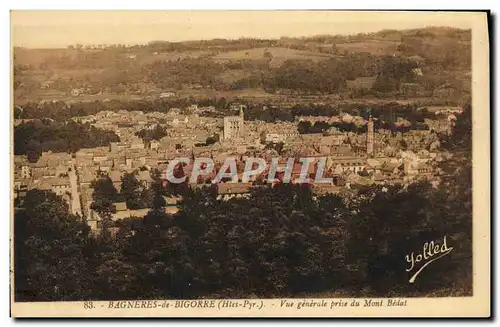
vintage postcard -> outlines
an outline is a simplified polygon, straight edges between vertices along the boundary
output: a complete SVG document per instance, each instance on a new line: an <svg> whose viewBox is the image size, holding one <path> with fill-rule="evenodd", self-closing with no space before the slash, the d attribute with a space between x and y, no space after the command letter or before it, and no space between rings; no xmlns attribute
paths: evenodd
<svg viewBox="0 0 500 327"><path fill-rule="evenodd" d="M347 11L11 11L12 91L12 118L11 315L17 317L490 317L490 104L488 12Z"/></svg>

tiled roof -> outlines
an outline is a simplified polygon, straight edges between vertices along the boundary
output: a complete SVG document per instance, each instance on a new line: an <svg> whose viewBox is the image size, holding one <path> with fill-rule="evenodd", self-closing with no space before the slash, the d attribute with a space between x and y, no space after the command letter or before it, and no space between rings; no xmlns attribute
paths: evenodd
<svg viewBox="0 0 500 327"><path fill-rule="evenodd" d="M250 191L252 184L250 183L218 183L217 186L218 194L242 194L247 193Z"/></svg>
<svg viewBox="0 0 500 327"><path fill-rule="evenodd" d="M116 202L118 203L114 203L115 207L116 207L116 211L123 211L127 210L126 202Z"/></svg>

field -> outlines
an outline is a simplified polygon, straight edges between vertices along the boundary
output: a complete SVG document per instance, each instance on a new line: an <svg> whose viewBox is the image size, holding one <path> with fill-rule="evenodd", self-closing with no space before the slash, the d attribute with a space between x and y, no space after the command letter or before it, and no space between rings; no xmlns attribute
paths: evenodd
<svg viewBox="0 0 500 327"><path fill-rule="evenodd" d="M76 50L68 49L16 49L15 54L15 58L16 64L23 65L31 65L35 67L44 62L51 57L58 58L68 56L72 58L76 57L77 53Z"/></svg>
<svg viewBox="0 0 500 327"><path fill-rule="evenodd" d="M305 51L280 47L270 47L268 48L256 48L238 51L224 52L212 57L213 60L220 62L220 61L239 60L259 60L266 59L266 52L270 54L271 61L270 65L275 67L281 65L287 60L308 60L319 61L334 57L334 56L318 52Z"/></svg>
<svg viewBox="0 0 500 327"><path fill-rule="evenodd" d="M217 76L218 79L224 83L225 83L229 84L237 81L247 77L251 75L252 74L247 71L241 70L228 70Z"/></svg>
<svg viewBox="0 0 500 327"><path fill-rule="evenodd" d="M342 53L346 51L352 53L361 52L365 52L370 53L376 55L390 55L397 52L397 48L400 42L391 41L383 40L368 40L363 42L343 43L336 44L337 49Z"/></svg>
<svg viewBox="0 0 500 327"><path fill-rule="evenodd" d="M155 54L148 54L150 53L142 54L137 55L137 59L141 65L145 65L153 63L157 61L175 61L185 59L187 58L196 59L203 56L207 56L211 54L211 52L205 51L187 51L183 52L167 52Z"/></svg>

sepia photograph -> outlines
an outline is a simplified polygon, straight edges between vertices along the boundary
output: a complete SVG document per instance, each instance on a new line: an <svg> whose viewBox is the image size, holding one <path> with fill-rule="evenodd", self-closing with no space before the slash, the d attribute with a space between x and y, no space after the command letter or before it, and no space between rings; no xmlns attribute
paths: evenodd
<svg viewBox="0 0 500 327"><path fill-rule="evenodd" d="M39 11L11 10L11 303L13 316L225 316L435 316L490 316L490 194L490 125L488 12L356 11Z"/></svg>

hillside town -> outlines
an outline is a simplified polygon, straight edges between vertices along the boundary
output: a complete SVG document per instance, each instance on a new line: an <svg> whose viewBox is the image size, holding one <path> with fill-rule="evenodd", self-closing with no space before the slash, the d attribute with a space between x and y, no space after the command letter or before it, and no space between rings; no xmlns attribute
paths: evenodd
<svg viewBox="0 0 500 327"><path fill-rule="evenodd" d="M233 104L231 109L237 114L215 119L201 114L214 108L203 108L193 105L183 110L172 108L167 113L134 111L102 111L94 115L74 117L74 121L117 133L121 141L102 147L80 149L74 153L43 152L36 162L30 163L25 155L15 155L14 193L17 204L21 203L26 192L33 189L50 190L66 200L72 213L83 216L93 232L99 233L101 217L91 208L93 191L92 182L101 176L108 176L119 193L124 174L136 173L136 178L146 188L150 186L157 171L163 184L167 183L166 172L169 162L175 158L212 158L218 168L226 157L237 157L238 181L224 181L217 184L217 199L224 200L247 195L253 187L264 187L261 176L257 176L250 182L242 183L241 176L246 158L253 157L264 158L268 163L273 158L279 158L280 165L286 165L286 158L310 157L317 161L323 157L326 161L324 176L332 178L332 183L311 184L313 192L319 194L337 194L348 197L358 186L408 184L425 179L437 185L442 172L437 164L450 158L451 154L441 150L439 135L448 134L460 110L447 111L443 108L435 120L425 119L429 129L394 133L386 130L374 130L374 118L365 119L345 113L329 117L297 116L294 122L282 122L268 123L257 120L245 121L245 105ZM367 133L342 132L333 127L323 133L300 134L297 125L303 121L313 122L345 122L367 127ZM112 221L133 218L140 219L148 213L148 208L130 209L125 202L116 202ZM177 194L164 195L166 213L175 214L182 196ZM166 135L158 139L138 137L139 131L152 130L159 127L166 131ZM301 168L299 162L294 162L292 173L292 183L298 178ZM189 186L194 188L206 185L209 181L200 179ZM188 177L193 169L193 162L181 168ZM314 173L312 164L310 174Z"/></svg>
<svg viewBox="0 0 500 327"><path fill-rule="evenodd" d="M37 302L37 315L58 316L82 312L82 316L119 316L141 307L142 316L179 316L198 305L211 317L238 308L263 315L280 308L285 315L343 316L340 311L411 305L411 298L432 300L485 294L475 281L484 267L475 265L477 231L473 224L490 217L476 212L487 212L489 163L472 155L488 149L488 74L474 74L488 70L488 12L336 12L331 10L238 12L230 11L10 11L11 22L11 208L10 263L13 316ZM53 303L72 302L79 309L61 313Z"/></svg>

